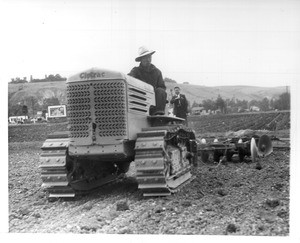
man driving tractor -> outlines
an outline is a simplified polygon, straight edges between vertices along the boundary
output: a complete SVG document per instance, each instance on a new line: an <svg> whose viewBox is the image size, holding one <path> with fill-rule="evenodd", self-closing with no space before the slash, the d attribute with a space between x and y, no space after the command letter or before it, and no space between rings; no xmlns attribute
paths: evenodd
<svg viewBox="0 0 300 243"><path fill-rule="evenodd" d="M164 115L165 113L165 109L167 97L166 88L162 75L162 72L151 63L152 59L152 56L155 52L143 46L141 47L140 47L138 51L139 55L135 60L136 62L140 62L139 66L133 68L128 75L143 81L153 86L154 88L155 93L156 107L154 111L153 110L153 115Z"/></svg>

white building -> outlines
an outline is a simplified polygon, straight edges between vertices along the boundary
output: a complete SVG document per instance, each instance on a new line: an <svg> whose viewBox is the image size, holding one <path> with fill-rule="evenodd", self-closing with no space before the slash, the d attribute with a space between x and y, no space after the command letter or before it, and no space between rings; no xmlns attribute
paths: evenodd
<svg viewBox="0 0 300 243"><path fill-rule="evenodd" d="M207 112L206 111L203 107L194 107L190 109L192 110L191 111L192 115L204 115L202 114Z"/></svg>
<svg viewBox="0 0 300 243"><path fill-rule="evenodd" d="M258 111L256 112L260 111L260 108L256 106L251 106L249 110L252 111Z"/></svg>
<svg viewBox="0 0 300 243"><path fill-rule="evenodd" d="M9 117L9 123L12 124L24 123L24 120L28 119L28 116L13 116Z"/></svg>

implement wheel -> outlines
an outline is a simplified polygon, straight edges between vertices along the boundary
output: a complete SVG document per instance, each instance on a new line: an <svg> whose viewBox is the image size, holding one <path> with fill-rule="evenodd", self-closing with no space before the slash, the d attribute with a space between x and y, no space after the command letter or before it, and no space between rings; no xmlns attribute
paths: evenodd
<svg viewBox="0 0 300 243"><path fill-rule="evenodd" d="M238 151L239 161L242 162L244 161L245 154L245 150L243 148L239 148Z"/></svg>
<svg viewBox="0 0 300 243"><path fill-rule="evenodd" d="M209 156L209 152L207 151L201 151L201 159L203 163L204 161L204 163L208 162Z"/></svg>
<svg viewBox="0 0 300 243"><path fill-rule="evenodd" d="M226 160L229 162L233 161L232 160L233 152L229 150L227 150L226 153Z"/></svg>
<svg viewBox="0 0 300 243"><path fill-rule="evenodd" d="M220 158L220 157L222 154L223 153L218 150L215 150L213 156L213 158L215 162L219 162Z"/></svg>

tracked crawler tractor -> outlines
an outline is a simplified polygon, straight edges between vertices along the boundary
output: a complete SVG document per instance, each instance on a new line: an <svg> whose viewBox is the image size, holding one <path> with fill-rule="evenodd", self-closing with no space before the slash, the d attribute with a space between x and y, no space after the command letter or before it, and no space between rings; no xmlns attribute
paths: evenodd
<svg viewBox="0 0 300 243"><path fill-rule="evenodd" d="M153 117L152 113L155 109L155 99L153 87L139 80L119 72L93 68L70 77L67 81L67 103L68 131L50 134L42 146L42 152L40 156L40 162L42 185L49 193L49 197L73 197L78 194L88 192L102 185L115 180L122 174L127 172L131 162L135 161L136 174L138 188L142 190L144 196L162 196L171 194L187 183L192 179L191 169L197 162L197 145L194 132L183 125L183 119L161 115Z"/></svg>

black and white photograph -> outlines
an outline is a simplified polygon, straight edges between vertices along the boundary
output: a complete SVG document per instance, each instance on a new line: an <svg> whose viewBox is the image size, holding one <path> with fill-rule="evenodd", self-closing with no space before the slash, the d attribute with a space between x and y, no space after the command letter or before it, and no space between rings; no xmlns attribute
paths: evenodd
<svg viewBox="0 0 300 243"><path fill-rule="evenodd" d="M125 241L234 241L249 240L295 242L300 240L297 224L299 220L299 168L298 159L299 137L300 45L300 0L135 0L11 0L0 3L1 41L1 80L5 87L1 89L3 115L1 126L5 132L1 143L5 166L2 170L1 238L7 241L27 239L33 241L49 240L79 241L91 239Z"/></svg>

